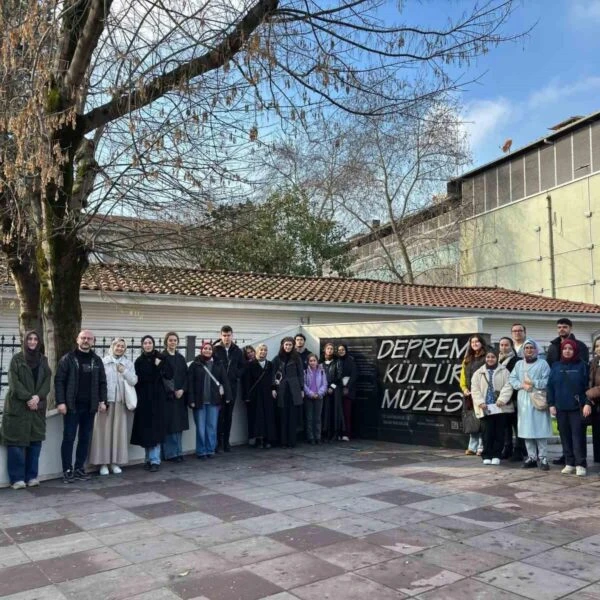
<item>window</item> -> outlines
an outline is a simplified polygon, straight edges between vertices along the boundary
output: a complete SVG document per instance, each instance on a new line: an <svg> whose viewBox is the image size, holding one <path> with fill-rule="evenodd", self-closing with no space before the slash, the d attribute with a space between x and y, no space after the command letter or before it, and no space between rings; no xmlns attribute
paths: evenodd
<svg viewBox="0 0 600 600"><path fill-rule="evenodd" d="M511 200L510 177L510 165L507 161L498 167L498 195L499 205L503 205L509 203Z"/></svg>
<svg viewBox="0 0 600 600"><path fill-rule="evenodd" d="M561 139L555 144L556 148L556 160L557 184L564 183L573 180L571 135Z"/></svg>
<svg viewBox="0 0 600 600"><path fill-rule="evenodd" d="M473 179L468 179L462 182L462 198L463 204L465 208L465 218L473 215Z"/></svg>
<svg viewBox="0 0 600 600"><path fill-rule="evenodd" d="M519 158L511 161L511 198L513 202L524 197L525 193L524 168L523 158Z"/></svg>
<svg viewBox="0 0 600 600"><path fill-rule="evenodd" d="M554 187L556 184L554 157L554 145L549 145L544 147L540 150L541 182L541 189L544 190Z"/></svg>
<svg viewBox="0 0 600 600"><path fill-rule="evenodd" d="M526 196L529 196L538 193L540 190L539 165L538 158L538 150L537 150L525 155L525 172Z"/></svg>
<svg viewBox="0 0 600 600"><path fill-rule="evenodd" d="M580 177L587 175L591 172L590 141L589 128L586 126L585 128L575 132L573 136L574 179Z"/></svg>
<svg viewBox="0 0 600 600"><path fill-rule="evenodd" d="M593 171L595 172L600 171L600 120L592 125L592 149Z"/></svg>
<svg viewBox="0 0 600 600"><path fill-rule="evenodd" d="M498 203L497 184L497 171L495 168L485 172L486 198L486 210L491 210L497 207Z"/></svg>
<svg viewBox="0 0 600 600"><path fill-rule="evenodd" d="M476 215L485 212L485 189L484 176L480 175L475 178L474 187L474 214Z"/></svg>

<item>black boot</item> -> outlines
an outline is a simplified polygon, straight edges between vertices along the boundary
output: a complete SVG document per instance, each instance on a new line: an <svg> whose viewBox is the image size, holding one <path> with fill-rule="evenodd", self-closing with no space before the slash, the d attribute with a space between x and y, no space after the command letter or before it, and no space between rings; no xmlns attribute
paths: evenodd
<svg viewBox="0 0 600 600"><path fill-rule="evenodd" d="M508 459L512 456L513 452L513 448L512 445L505 445L502 451L500 458L504 460Z"/></svg>

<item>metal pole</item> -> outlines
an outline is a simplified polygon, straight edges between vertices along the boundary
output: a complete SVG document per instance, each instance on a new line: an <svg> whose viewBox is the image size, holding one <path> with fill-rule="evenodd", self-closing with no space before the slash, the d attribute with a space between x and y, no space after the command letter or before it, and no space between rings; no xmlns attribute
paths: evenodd
<svg viewBox="0 0 600 600"><path fill-rule="evenodd" d="M552 209L552 199L550 194L546 195L547 205L548 230L549 234L549 247L550 269L551 293L553 298L556 298L556 285L555 262L554 243Z"/></svg>

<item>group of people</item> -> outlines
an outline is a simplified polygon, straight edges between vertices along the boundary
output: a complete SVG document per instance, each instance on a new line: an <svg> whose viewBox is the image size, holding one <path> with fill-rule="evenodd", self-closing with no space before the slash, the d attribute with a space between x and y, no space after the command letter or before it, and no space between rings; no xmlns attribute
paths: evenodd
<svg viewBox="0 0 600 600"><path fill-rule="evenodd" d="M141 339L141 353L133 363L126 355L127 345L123 338L115 338L103 359L93 351L95 338L92 332L83 329L77 337L75 349L62 357L58 363L54 383L56 409L64 421L61 455L64 483L87 480L86 464L95 466L102 476L121 473L121 467L129 462L128 449L130 443L145 448L145 469L158 472L162 460L178 462L184 461L182 435L190 427L188 407L192 411L196 437L196 456L206 461L220 451L229 452L233 410L238 399L243 400L247 407L249 439L253 446L267 449L274 444L294 448L299 428L304 428L306 440L311 444L341 440L348 441L351 434L352 403L356 393L356 366L345 345L326 344L322 361L306 348L304 334L283 338L277 355L270 361L266 344L240 349L234 342L231 326L223 326L217 343L203 342L198 355L188 364L178 350L179 336L171 331L164 336L164 351L158 351L153 336L147 335ZM50 390L52 375L39 333L31 331L25 334L22 351L15 354L9 367L8 386L0 434L0 440L7 448L8 475L13 489L39 486L38 463L46 428L46 400Z"/></svg>
<svg viewBox="0 0 600 600"><path fill-rule="evenodd" d="M557 337L553 339L544 357L537 343L526 335L526 327L519 323L512 324L511 337L501 337L497 348L487 346L485 340L478 334L471 336L461 370L460 385L464 395L463 416L464 431L470 435L466 455L480 455L485 465L499 465L502 458L522 462L522 467L549 470L547 451L548 438L553 437L551 417L556 418L564 455L553 462L558 465L563 465L562 474L587 475L587 428L590 424L596 431L600 426L600 338L594 340L591 362L587 346L572 334L573 323L566 317L557 320Z"/></svg>

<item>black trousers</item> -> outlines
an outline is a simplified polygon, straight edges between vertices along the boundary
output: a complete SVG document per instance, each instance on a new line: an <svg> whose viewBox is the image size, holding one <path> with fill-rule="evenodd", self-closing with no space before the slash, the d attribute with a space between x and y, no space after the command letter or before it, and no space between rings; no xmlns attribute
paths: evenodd
<svg viewBox="0 0 600 600"><path fill-rule="evenodd" d="M567 411L557 410L557 422L562 445L566 466L583 466L583 462L586 457L586 443L580 411L578 410Z"/></svg>
<svg viewBox="0 0 600 600"><path fill-rule="evenodd" d="M87 458L94 424L95 413L91 413L88 406L82 407L78 406L73 410L68 410L64 417L64 422L63 439L61 447L61 455L63 472L72 468L73 450L75 439L78 439L76 451L75 469L83 469Z"/></svg>
<svg viewBox="0 0 600 600"><path fill-rule="evenodd" d="M504 448L508 450L512 453L519 454L522 456L527 456L524 439L518 437L518 416L516 410L515 412L506 414L505 429ZM515 442L513 447L513 433Z"/></svg>
<svg viewBox="0 0 600 600"><path fill-rule="evenodd" d="M506 414L497 414L495 415L488 415L481 419L483 446L482 458L487 459L500 458L504 445L506 422Z"/></svg>
<svg viewBox="0 0 600 600"><path fill-rule="evenodd" d="M294 406L291 394L285 394L284 399L284 407L279 407L280 421L280 442L282 446L289 446L294 447L297 442L298 407Z"/></svg>
<svg viewBox="0 0 600 600"><path fill-rule="evenodd" d="M217 444L222 444L223 448L229 447L229 441L232 424L232 419L235 402L235 400L230 402L221 404L219 413L217 431Z"/></svg>

